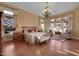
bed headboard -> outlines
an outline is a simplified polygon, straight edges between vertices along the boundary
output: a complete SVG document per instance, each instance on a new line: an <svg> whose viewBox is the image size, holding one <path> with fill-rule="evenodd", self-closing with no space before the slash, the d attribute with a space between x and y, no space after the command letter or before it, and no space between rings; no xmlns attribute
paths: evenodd
<svg viewBox="0 0 79 59"><path fill-rule="evenodd" d="M37 31L37 27L32 27L26 26L22 26L22 31L25 32L25 31L30 32L36 32Z"/></svg>

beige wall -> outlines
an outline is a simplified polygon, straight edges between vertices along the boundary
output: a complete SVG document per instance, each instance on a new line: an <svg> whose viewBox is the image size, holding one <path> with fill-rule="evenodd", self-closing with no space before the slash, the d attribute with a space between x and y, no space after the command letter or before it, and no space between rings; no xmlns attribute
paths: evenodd
<svg viewBox="0 0 79 59"><path fill-rule="evenodd" d="M78 8L74 10L74 20L73 24L75 25L73 25L74 29L73 27L74 32L74 36L77 38L79 38L79 8Z"/></svg>
<svg viewBox="0 0 79 59"><path fill-rule="evenodd" d="M3 9L14 11L15 12L15 16L13 16L15 20L15 24L17 28L17 30L21 30L22 28L22 26L27 26L38 27L39 29L39 16L36 15L27 11L25 11L21 9L20 9L17 7L3 3L0 3L1 5L0 6L0 10L5 10Z"/></svg>
<svg viewBox="0 0 79 59"><path fill-rule="evenodd" d="M31 13L20 10L19 9L17 16L17 22L16 20L17 24L18 26L19 24L19 28L23 26L30 26L35 27L39 27L39 17Z"/></svg>

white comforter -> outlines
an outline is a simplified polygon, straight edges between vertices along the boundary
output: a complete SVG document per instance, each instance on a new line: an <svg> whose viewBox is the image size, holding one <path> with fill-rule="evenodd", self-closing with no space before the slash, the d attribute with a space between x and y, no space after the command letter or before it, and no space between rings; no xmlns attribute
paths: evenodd
<svg viewBox="0 0 79 59"><path fill-rule="evenodd" d="M30 37L29 38L32 42L33 45L35 41L35 36L39 36L40 37L44 35L45 34L47 33L43 32L34 32L32 33L27 33L28 35L26 35L26 34L25 32L25 37L26 36ZM26 39L27 39L28 38L26 38Z"/></svg>

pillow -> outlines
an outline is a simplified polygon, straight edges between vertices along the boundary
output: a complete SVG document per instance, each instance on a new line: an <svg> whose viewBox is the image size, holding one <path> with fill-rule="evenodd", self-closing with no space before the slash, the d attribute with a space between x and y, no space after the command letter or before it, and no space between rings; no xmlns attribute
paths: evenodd
<svg viewBox="0 0 79 59"><path fill-rule="evenodd" d="M32 32L32 30L29 30L29 32Z"/></svg>
<svg viewBox="0 0 79 59"><path fill-rule="evenodd" d="M34 29L34 32L36 32L36 29Z"/></svg>
<svg viewBox="0 0 79 59"><path fill-rule="evenodd" d="M41 39L40 36L35 36L39 39Z"/></svg>

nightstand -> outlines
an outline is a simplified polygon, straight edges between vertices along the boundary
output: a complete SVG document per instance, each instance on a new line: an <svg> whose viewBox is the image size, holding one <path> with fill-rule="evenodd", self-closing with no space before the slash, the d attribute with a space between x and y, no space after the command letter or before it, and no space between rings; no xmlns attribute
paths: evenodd
<svg viewBox="0 0 79 59"><path fill-rule="evenodd" d="M23 33L21 32L14 32L13 35L14 41L19 41L23 40Z"/></svg>

